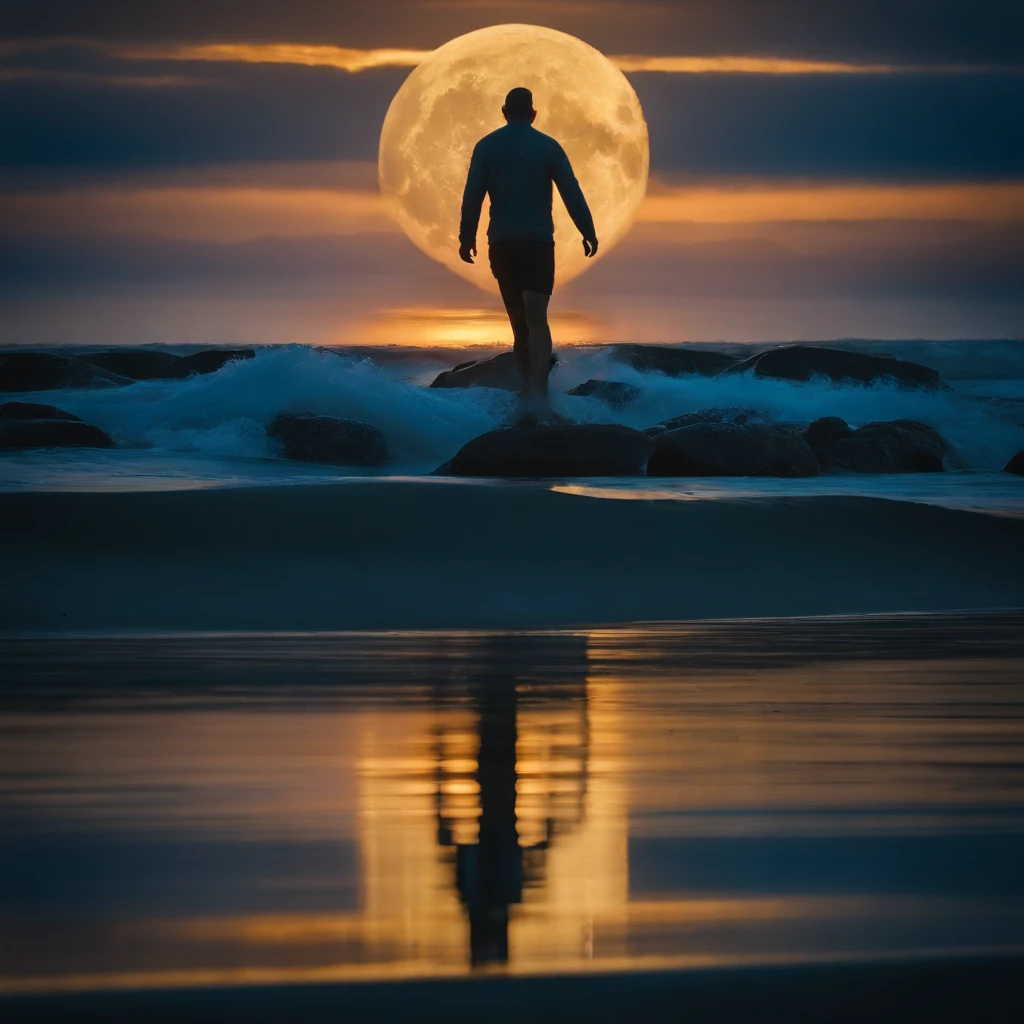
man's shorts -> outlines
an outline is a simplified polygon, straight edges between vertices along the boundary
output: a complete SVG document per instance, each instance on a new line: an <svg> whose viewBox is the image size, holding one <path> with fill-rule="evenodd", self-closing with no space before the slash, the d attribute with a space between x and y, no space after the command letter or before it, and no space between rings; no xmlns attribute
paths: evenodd
<svg viewBox="0 0 1024 1024"><path fill-rule="evenodd" d="M492 272L498 283L505 306L523 306L523 291L531 291L551 296L553 290L555 266L554 255L554 243L530 241L497 241L489 243L489 259Z"/></svg>

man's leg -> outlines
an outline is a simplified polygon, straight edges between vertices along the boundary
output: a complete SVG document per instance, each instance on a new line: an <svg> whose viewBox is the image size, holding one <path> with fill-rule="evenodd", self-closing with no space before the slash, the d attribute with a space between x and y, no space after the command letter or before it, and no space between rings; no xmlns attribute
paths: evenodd
<svg viewBox="0 0 1024 1024"><path fill-rule="evenodd" d="M548 391L548 378L551 366L552 340L547 317L547 311L550 295L532 291L524 291L523 296L529 339L529 368L530 374L527 392L531 399L545 411L549 410Z"/></svg>
<svg viewBox="0 0 1024 1024"><path fill-rule="evenodd" d="M525 309L520 296L520 304L514 304L511 299L506 299L506 309L514 335L514 341L513 350L522 380L521 393L524 398L529 395L530 378L529 329Z"/></svg>

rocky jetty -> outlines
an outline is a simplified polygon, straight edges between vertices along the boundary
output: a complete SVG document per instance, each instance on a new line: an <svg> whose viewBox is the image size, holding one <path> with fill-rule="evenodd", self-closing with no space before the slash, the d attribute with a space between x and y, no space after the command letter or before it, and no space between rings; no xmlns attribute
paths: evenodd
<svg viewBox="0 0 1024 1024"><path fill-rule="evenodd" d="M623 408L635 401L643 391L639 387L623 382L590 379L569 390L566 394L572 396L597 398L613 409Z"/></svg>
<svg viewBox="0 0 1024 1024"><path fill-rule="evenodd" d="M285 457L291 460L346 466L374 466L383 464L388 456L383 432L375 426L354 420L303 413L282 413L275 417L268 429L268 434L281 443Z"/></svg>
<svg viewBox="0 0 1024 1024"><path fill-rule="evenodd" d="M624 426L583 424L501 429L484 434L467 443L451 460L436 471L438 475L514 477L568 477L644 475L655 443L643 433Z"/></svg>
<svg viewBox="0 0 1024 1024"><path fill-rule="evenodd" d="M99 428L85 423L72 414L52 406L21 402L10 402L0 405L0 449L13 449L79 447L109 448L114 446L113 440Z"/></svg>
<svg viewBox="0 0 1024 1024"><path fill-rule="evenodd" d="M0 404L0 421L12 419L20 420L39 419L51 419L81 422L79 417L53 406L36 403L14 401Z"/></svg>
<svg viewBox="0 0 1024 1024"><path fill-rule="evenodd" d="M808 345L793 345L771 349L734 364L726 371L732 373L752 372L756 377L805 382L817 376L827 378L835 382L850 382L870 384L891 379L904 389L933 389L946 387L936 371L923 365L894 358Z"/></svg>
<svg viewBox="0 0 1024 1024"><path fill-rule="evenodd" d="M80 358L91 364L134 381L158 379L184 379L194 374L206 374L215 372L229 362L255 358L255 350L250 348L204 350L185 356L152 349L116 348L97 353L90 353Z"/></svg>
<svg viewBox="0 0 1024 1024"><path fill-rule="evenodd" d="M659 372L671 377L697 374L705 376L713 376L728 369L739 361L733 356L703 349L633 343L623 343L608 346L613 358L640 372Z"/></svg>
<svg viewBox="0 0 1024 1024"><path fill-rule="evenodd" d="M254 349L230 349L204 350L184 357L156 350L121 348L72 356L38 352L15 352L0 354L0 392L25 392L72 388L88 388L124 386L136 381L158 379L183 379L195 374L213 373L232 360L255 358Z"/></svg>
<svg viewBox="0 0 1024 1024"><path fill-rule="evenodd" d="M431 384L430 388L457 388L488 387L518 392L522 387L522 380L517 361L513 352L509 351L501 353L490 358L470 361L456 365L453 369L441 372ZM556 364L553 357L552 365Z"/></svg>
<svg viewBox="0 0 1024 1024"><path fill-rule="evenodd" d="M862 473L894 473L939 472L943 471L943 455L946 449L945 441L933 428L918 422L904 419L888 422L872 422L853 431L841 418L827 417L814 422L804 431L803 436L823 468Z"/></svg>
<svg viewBox="0 0 1024 1024"><path fill-rule="evenodd" d="M748 422L766 422L772 418L769 414L753 409L737 407L719 408L715 407L684 414L661 422L651 427L645 428L644 433L654 437L671 430L704 422L744 424Z"/></svg>
<svg viewBox="0 0 1024 1024"><path fill-rule="evenodd" d="M820 475L819 465L811 448L795 429L763 423L700 422L660 433L654 439L655 447L648 466L648 474L654 476L744 476L811 477Z"/></svg>
<svg viewBox="0 0 1024 1024"><path fill-rule="evenodd" d="M1008 462L1003 471L1006 472L1024 476L1024 450L1021 450Z"/></svg>
<svg viewBox="0 0 1024 1024"><path fill-rule="evenodd" d="M28 392L69 388L96 388L128 385L131 380L80 358L41 352L12 352L0 354L0 392Z"/></svg>

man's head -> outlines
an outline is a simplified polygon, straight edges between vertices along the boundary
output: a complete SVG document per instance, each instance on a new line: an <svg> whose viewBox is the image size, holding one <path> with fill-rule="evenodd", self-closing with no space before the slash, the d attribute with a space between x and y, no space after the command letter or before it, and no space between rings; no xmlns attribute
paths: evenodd
<svg viewBox="0 0 1024 1024"><path fill-rule="evenodd" d="M533 107L533 100L531 91L523 87L512 88L507 95L502 110L507 121L525 121L532 123L536 116L536 112Z"/></svg>

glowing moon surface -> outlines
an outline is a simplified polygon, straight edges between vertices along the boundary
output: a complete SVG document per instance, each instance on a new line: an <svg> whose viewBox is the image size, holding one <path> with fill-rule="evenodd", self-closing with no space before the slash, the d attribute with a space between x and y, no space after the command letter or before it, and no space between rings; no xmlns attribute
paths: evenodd
<svg viewBox="0 0 1024 1024"><path fill-rule="evenodd" d="M489 208L485 199L478 235L478 257L472 267L458 259L458 232L462 193L473 147L480 138L504 124L501 107L508 90L521 85L531 89L538 114L534 127L558 140L568 155L593 214L600 247L597 259L608 253L630 228L646 190L649 165L648 131L639 100L623 74L597 50L571 35L538 26L513 24L489 27L460 36L443 45L413 70L394 97L383 124L379 149L379 180L382 193L395 219L419 248L457 274L489 291L498 291L487 262L486 235ZM556 283L563 284L576 277L596 261L585 258L578 234L555 188L553 202L556 250Z"/></svg>

